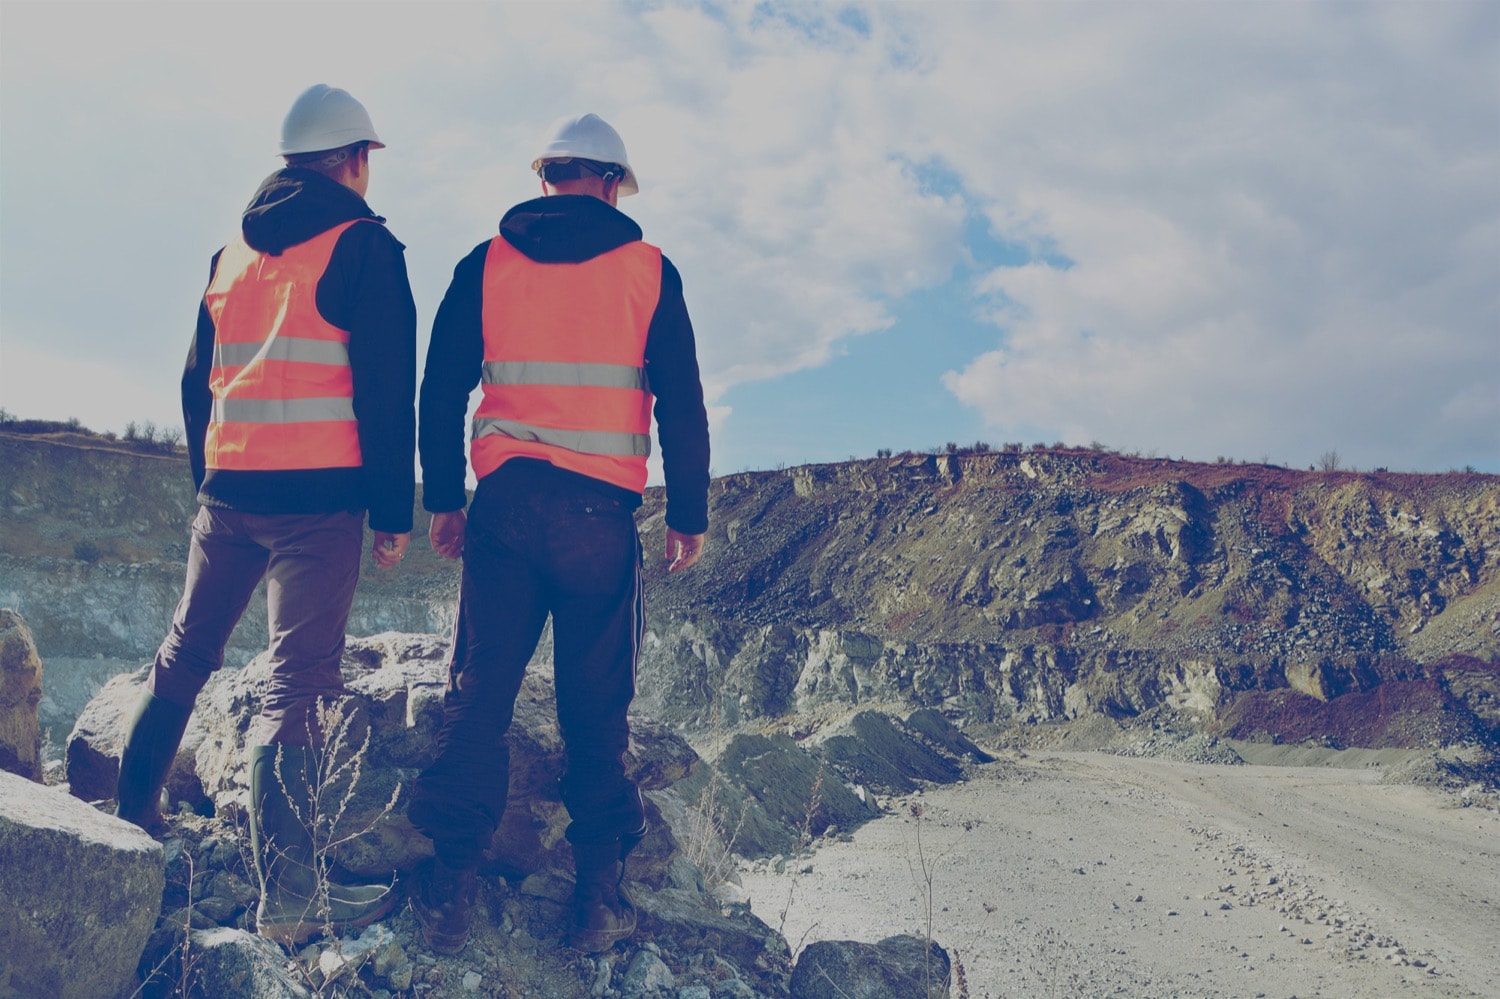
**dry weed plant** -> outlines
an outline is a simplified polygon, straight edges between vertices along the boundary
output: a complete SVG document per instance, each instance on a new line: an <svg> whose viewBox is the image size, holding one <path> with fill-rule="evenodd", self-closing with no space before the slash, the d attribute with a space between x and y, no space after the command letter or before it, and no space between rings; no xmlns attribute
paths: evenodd
<svg viewBox="0 0 1500 999"><path fill-rule="evenodd" d="M923 833L927 808L920 802L910 802L906 808L915 825L915 851L908 850L906 858L909 870L920 894L922 913L924 952L924 988L927 995L932 996L934 987L946 991L951 988L954 973L951 969L944 981L935 983L931 957L934 924L936 872L941 862L956 848L962 837L934 856L929 856L924 844ZM977 826L973 820L964 820L960 826L964 835L970 832ZM955 966L962 970L955 957ZM987 905L987 913L993 910Z"/></svg>
<svg viewBox="0 0 1500 999"><path fill-rule="evenodd" d="M956 999L970 999L970 993L968 987L965 969L959 951L955 950L952 953L952 969L953 987L956 991Z"/></svg>
<svg viewBox="0 0 1500 999"><path fill-rule="evenodd" d="M169 990L164 994L180 996L187 995L195 961L191 943L192 924L193 886L195 871L192 852L184 846L183 854L187 869L185 910L189 913L182 926L182 939L180 944L169 949L151 969L144 975L140 984L131 994L129 999L138 999L149 994L159 994L154 985L161 985ZM176 969L175 982L166 983L170 969Z"/></svg>
<svg viewBox="0 0 1500 999"><path fill-rule="evenodd" d="M731 824L728 783L717 763L700 756L709 768L709 778L695 805L688 806L689 826L683 849L686 858L702 872L705 890L730 882L735 868L734 846L748 816L749 802L743 799ZM711 712L707 745L722 749L727 733L724 727L722 707L716 702Z"/></svg>
<svg viewBox="0 0 1500 999"><path fill-rule="evenodd" d="M813 836L811 830L813 817L820 806L825 769L825 762L820 758L809 796L793 857L793 869L786 899L781 911L777 928L777 934L784 937L786 923L795 895L803 865L803 860L810 850ZM804 947L808 936L819 924L813 923L805 931L792 951L793 957L800 953Z"/></svg>
<svg viewBox="0 0 1500 999"><path fill-rule="evenodd" d="M954 991L954 999L975 999L969 989L966 970L960 951L955 949L951 951L951 986ZM989 903L982 903L985 913L985 917L981 924L987 923L989 918L997 911L997 906ZM990 999L990 994L987 990L979 999Z"/></svg>
<svg viewBox="0 0 1500 999"><path fill-rule="evenodd" d="M1055 929L1048 927L1037 933L1032 942L1031 971L1044 985L1046 992L1040 993L1049 999L1081 995L1088 985L1077 972L1063 969L1077 965L1071 956L1072 944Z"/></svg>
<svg viewBox="0 0 1500 999"><path fill-rule="evenodd" d="M686 856L702 873L706 890L730 881L735 868L734 845L748 815L749 801L742 801L732 827L729 822L730 806L726 799L726 784L722 772L716 764L710 763L710 775L695 807L690 807L690 824L684 850Z"/></svg>
<svg viewBox="0 0 1500 999"><path fill-rule="evenodd" d="M275 759L275 776L290 803L293 814L312 839L315 892L304 915L315 914L333 951L342 958L342 942L332 922L330 869L338 849L370 832L394 811L402 788L399 781L382 809L355 829L348 826L349 811L363 776L363 767L368 756L371 736L368 726L355 727L356 715L351 697L319 701L315 723L309 722L309 744L315 744L313 726L322 734L322 749L314 755L316 766L301 793L292 793L282 768L283 752L278 748ZM300 962L294 963L312 996L334 996L346 993L344 978L359 969L345 966L330 980L323 980Z"/></svg>

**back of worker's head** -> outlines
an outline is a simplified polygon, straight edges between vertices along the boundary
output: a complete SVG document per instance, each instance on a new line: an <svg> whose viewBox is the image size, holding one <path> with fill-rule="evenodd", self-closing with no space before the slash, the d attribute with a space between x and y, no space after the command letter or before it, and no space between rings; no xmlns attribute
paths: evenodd
<svg viewBox="0 0 1500 999"><path fill-rule="evenodd" d="M638 193L639 188L636 176L629 162L623 141L616 130L595 113L563 116L553 122L541 141L541 150L532 163L532 167L547 184L565 186L572 181L588 182L590 178L599 178L606 186L612 181L617 183L617 193L622 196Z"/></svg>
<svg viewBox="0 0 1500 999"><path fill-rule="evenodd" d="M359 160L365 150L385 147L374 131L369 114L361 103L343 89L316 84L301 93L293 103L283 122L281 134L280 151L288 165L312 169L336 178L347 172L351 159Z"/></svg>

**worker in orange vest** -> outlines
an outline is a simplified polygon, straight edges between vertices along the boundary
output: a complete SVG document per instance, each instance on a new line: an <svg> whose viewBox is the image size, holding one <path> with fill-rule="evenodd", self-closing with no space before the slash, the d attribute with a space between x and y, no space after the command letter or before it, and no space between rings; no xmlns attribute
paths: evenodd
<svg viewBox="0 0 1500 999"><path fill-rule="evenodd" d="M623 885L625 856L645 837L644 802L622 765L644 617L641 544L633 516L645 488L653 413L665 467L667 568L679 572L699 560L707 525L709 438L694 339L677 270L617 206L618 197L638 192L637 180L618 132L595 114L556 121L531 167L541 176L543 196L509 209L498 233L460 261L435 319L421 388L419 446L432 545L442 556L463 558L461 593L437 760L417 779L408 817L434 842L435 858L416 873L409 903L432 950L458 954L468 938L480 859L502 818L508 790L506 735L526 667L550 616L558 716L569 759L560 789L571 820L566 832L577 866L570 943L588 953L600 952L634 932L637 916ZM469 396L477 385L482 394L472 420L469 457L478 484L466 516L464 436Z"/></svg>
<svg viewBox="0 0 1500 999"><path fill-rule="evenodd" d="M306 822L323 740L318 709L344 695L341 662L368 518L376 566L389 569L401 561L409 543L414 501L415 311L401 245L364 201L370 180L370 150L383 148L364 107L344 90L316 84L298 96L284 119L280 151L287 165L265 180L242 216L240 233L214 256L181 384L188 451L200 509L193 523L185 587L127 736L120 763L117 815L158 832L160 795L200 689L222 664L227 641L261 580L265 578L272 679L249 735L250 830L263 890L257 916L258 933L284 943L299 943L324 927L363 926L389 911L395 900L389 885L331 886L325 903L320 897L319 859Z"/></svg>

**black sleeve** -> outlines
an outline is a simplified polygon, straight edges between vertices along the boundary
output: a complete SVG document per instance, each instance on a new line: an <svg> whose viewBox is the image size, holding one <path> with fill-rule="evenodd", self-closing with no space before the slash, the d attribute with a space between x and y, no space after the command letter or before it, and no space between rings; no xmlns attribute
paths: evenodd
<svg viewBox="0 0 1500 999"><path fill-rule="evenodd" d="M433 513L462 510L466 503L465 485L467 468L465 446L469 397L481 380L483 358L482 298L484 270L489 242L480 244L456 266L452 280L436 314L425 364L420 393L419 450L422 473L424 509Z"/></svg>
<svg viewBox="0 0 1500 999"><path fill-rule="evenodd" d="M702 534L707 530L710 453L708 427L693 330L684 299L680 274L664 256L660 299L647 336L646 359L649 384L656 399L654 411L662 455L667 503L666 521L669 526L683 534Z"/></svg>
<svg viewBox="0 0 1500 999"><path fill-rule="evenodd" d="M200 298L195 335L189 347L181 383L181 399L184 422L185 440L195 490L201 488L205 475L205 444L207 428L212 414L212 398L210 383L215 335L215 327L204 298ZM211 285L221 252L214 255L211 262L209 281Z"/></svg>
<svg viewBox="0 0 1500 999"><path fill-rule="evenodd" d="M353 401L361 446L363 487L371 529L401 534L412 530L415 481L416 312L404 258L404 247L383 225L362 223L350 227L340 238L318 290L318 309L332 323L350 332L349 353L353 382Z"/></svg>

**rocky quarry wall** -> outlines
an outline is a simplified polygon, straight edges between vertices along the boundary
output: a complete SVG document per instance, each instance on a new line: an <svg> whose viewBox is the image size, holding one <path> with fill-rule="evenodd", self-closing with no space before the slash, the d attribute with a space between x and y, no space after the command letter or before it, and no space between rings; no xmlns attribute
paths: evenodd
<svg viewBox="0 0 1500 999"><path fill-rule="evenodd" d="M694 571L668 576L660 563L665 498L653 488L639 515L647 552L648 617L637 710L691 735L781 725L800 732L853 708L935 709L973 734L995 740L1034 738L1080 719L1256 739L1320 739L1330 744L1441 745L1495 739L1500 714L1500 477L1471 474L1305 472L1260 465L1200 464L1067 450L902 456L715 478L707 553ZM193 500L184 460L108 448L97 441L0 435L0 604L22 612L49 667L41 713L56 737L109 676L148 663L178 597ZM418 538L400 571L364 573L349 632L448 633L454 613L458 571ZM229 649L229 665L241 666L263 647L264 612L254 605Z"/></svg>
<svg viewBox="0 0 1500 999"><path fill-rule="evenodd" d="M691 731L789 717L811 728L817 718L861 704L932 708L991 739L1026 738L1073 720L1092 718L1254 739L1319 738L1331 744L1432 745L1494 740L1500 720L1500 480L1492 476L1297 472L1264 466L1200 465L1081 451L903 457L728 476L714 481L710 549L701 571L670 577L653 564L641 710ZM652 493L640 517L648 535L661 536L662 496Z"/></svg>

